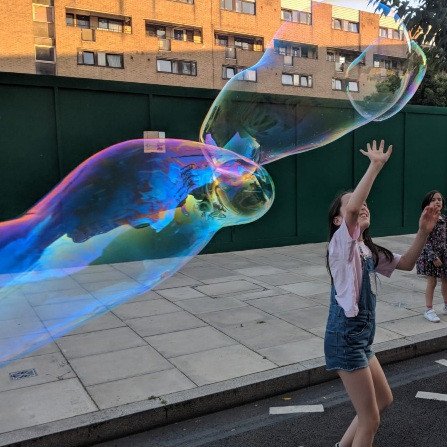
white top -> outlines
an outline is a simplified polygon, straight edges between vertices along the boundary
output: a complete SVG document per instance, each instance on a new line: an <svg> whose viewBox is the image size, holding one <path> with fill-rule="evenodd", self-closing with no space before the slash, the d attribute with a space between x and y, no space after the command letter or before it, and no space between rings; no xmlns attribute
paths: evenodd
<svg viewBox="0 0 447 447"><path fill-rule="evenodd" d="M371 257L372 255L370 251L364 243L356 241L360 235L360 226L355 226L353 237L350 236L347 226L344 219L342 223L329 242L329 265L333 280L336 293L336 299L338 303L344 310L346 317L354 317L359 313L358 303L360 295L362 280L362 266L360 249L366 255ZM390 277L402 256L393 253L394 259L390 262L383 253L379 252L379 257L378 264L375 271L385 276Z"/></svg>

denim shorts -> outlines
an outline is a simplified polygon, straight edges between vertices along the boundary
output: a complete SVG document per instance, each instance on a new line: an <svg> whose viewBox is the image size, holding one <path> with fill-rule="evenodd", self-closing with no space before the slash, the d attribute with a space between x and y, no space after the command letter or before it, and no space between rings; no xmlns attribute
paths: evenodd
<svg viewBox="0 0 447 447"><path fill-rule="evenodd" d="M342 308L338 306L331 306L328 322L326 329L324 344L324 348L327 370L336 370L353 371L358 369L367 367L370 359L374 354L372 348L375 332L375 313L372 311L361 309L356 317L350 318L346 317Z"/></svg>

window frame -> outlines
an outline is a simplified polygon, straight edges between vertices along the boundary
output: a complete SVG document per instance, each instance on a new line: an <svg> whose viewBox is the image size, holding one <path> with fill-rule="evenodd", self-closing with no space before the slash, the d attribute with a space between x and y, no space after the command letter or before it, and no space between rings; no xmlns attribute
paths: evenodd
<svg viewBox="0 0 447 447"><path fill-rule="evenodd" d="M186 76L197 76L197 61L192 60L176 59L157 58L156 63L156 69L157 73L163 73L179 75ZM171 67L171 71L159 70L159 61L164 62L169 62ZM190 66L190 73L185 72L185 67L187 67Z"/></svg>
<svg viewBox="0 0 447 447"><path fill-rule="evenodd" d="M223 10L230 11L243 14L252 15L256 15L256 0L220 0L220 9ZM246 9L250 5L250 12Z"/></svg>
<svg viewBox="0 0 447 447"><path fill-rule="evenodd" d="M124 69L124 53L116 53L103 51L99 51L87 50L79 49L77 53L77 65L87 66L92 67L110 68L117 69ZM109 64L107 56L120 56L120 66L113 66ZM85 54L91 54L93 59L93 63L86 63ZM107 64L103 65L99 63L99 55L104 53L105 63ZM82 57L82 62L79 61Z"/></svg>

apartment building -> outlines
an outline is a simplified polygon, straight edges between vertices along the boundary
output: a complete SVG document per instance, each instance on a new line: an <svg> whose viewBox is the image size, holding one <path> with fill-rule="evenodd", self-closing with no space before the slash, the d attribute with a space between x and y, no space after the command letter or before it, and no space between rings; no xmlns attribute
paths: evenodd
<svg viewBox="0 0 447 447"><path fill-rule="evenodd" d="M8 26L1 27L0 71L54 75L155 84L221 89L230 78L258 62L275 35L273 55L265 66L245 71L243 76L249 90L318 97L344 97L346 82L352 92L362 91L360 72L353 71L350 78L346 78L346 67L361 54L362 50L380 37L383 45L375 52L371 52L363 62L381 70L382 75L401 69L405 52L402 34L393 20L375 14L309 0L32 0L14 5L6 1L0 5L1 16L9 19Z"/></svg>

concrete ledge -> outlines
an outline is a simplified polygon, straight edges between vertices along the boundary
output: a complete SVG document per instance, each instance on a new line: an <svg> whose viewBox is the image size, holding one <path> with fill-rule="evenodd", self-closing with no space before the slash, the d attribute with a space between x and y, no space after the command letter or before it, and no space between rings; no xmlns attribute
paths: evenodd
<svg viewBox="0 0 447 447"><path fill-rule="evenodd" d="M160 397L156 400L148 400L87 414L11 432L0 435L0 447L77 447L86 446L191 418L295 390L331 380L337 377L336 373L325 371L323 357L307 361L205 386ZM447 328L437 331L382 343L375 346L377 356L383 365L447 349Z"/></svg>

